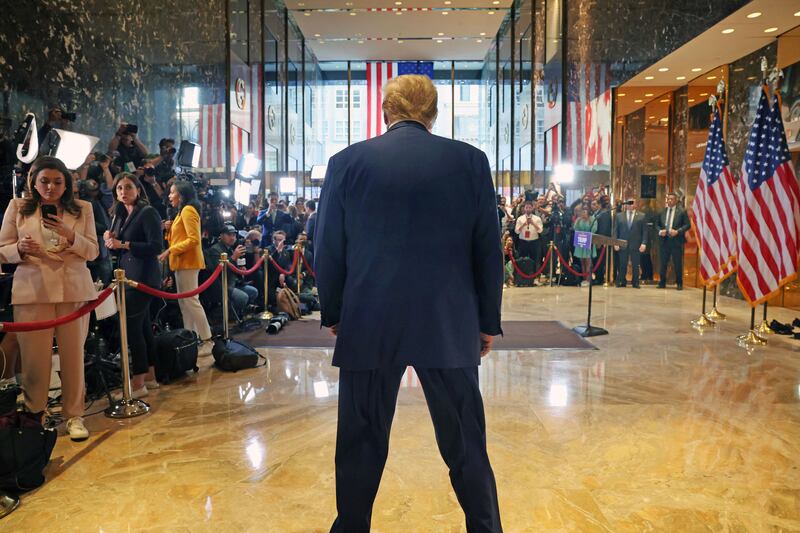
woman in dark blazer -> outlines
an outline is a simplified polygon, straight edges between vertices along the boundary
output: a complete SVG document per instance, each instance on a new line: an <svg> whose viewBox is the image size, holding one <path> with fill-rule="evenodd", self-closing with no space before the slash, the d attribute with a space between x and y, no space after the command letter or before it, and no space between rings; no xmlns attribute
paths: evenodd
<svg viewBox="0 0 800 533"><path fill-rule="evenodd" d="M125 269L126 278L154 287L160 287L160 267L158 256L162 248L161 218L156 209L150 206L146 195L137 177L129 173L120 173L115 178L112 189L116 200L112 208L112 229L104 235L105 245L119 257L119 268ZM148 395L148 388L158 387L154 372L156 350L149 311L152 297L131 287L126 287L126 298L128 343L133 364L132 393L133 398L140 398Z"/></svg>

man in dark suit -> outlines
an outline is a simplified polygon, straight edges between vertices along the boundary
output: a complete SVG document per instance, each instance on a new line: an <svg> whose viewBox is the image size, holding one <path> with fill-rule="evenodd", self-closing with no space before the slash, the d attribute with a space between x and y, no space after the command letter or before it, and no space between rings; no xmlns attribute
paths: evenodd
<svg viewBox="0 0 800 533"><path fill-rule="evenodd" d="M625 202L625 211L617 214L615 222L614 237L627 241L627 247L621 249L615 245L615 250L619 252L619 265L617 287L626 287L626 279L629 260L632 268L632 287L639 289L640 263L640 255L646 252L647 232L647 226L644 214L636 212L636 205L634 200L630 199Z"/></svg>
<svg viewBox="0 0 800 533"><path fill-rule="evenodd" d="M278 202L278 194L275 192L270 192L268 196L268 209L261 211L256 219L256 223L262 225L262 248L268 247L272 242L272 236L275 231L282 231L288 235L291 230L293 223L292 217L286 212L279 209Z"/></svg>
<svg viewBox="0 0 800 533"><path fill-rule="evenodd" d="M609 206L609 200L607 196L603 195L596 198L592 203L592 207L594 211L594 215L597 222L597 228L596 233L602 235L610 237L612 234L612 217ZM604 283L606 275L606 259L605 256L596 273L595 280L592 282L599 286Z"/></svg>
<svg viewBox="0 0 800 533"><path fill-rule="evenodd" d="M322 191L315 238L316 273L322 309L322 323L337 336L333 365L340 367L338 425L336 451L337 516L331 532L369 532L373 504L388 452L388 442L400 381L408 366L414 367L423 387L441 455L448 466L452 485L464 512L468 531L499 532L501 528L495 480L487 454L484 412L478 381L478 366L492 346L492 336L501 334L500 319L503 269L496 199L486 154L466 144L430 134L437 112L437 93L430 79L423 76L398 76L384 86L383 112L388 131L382 136L350 146L330 159ZM438 209L432 209L421 199L433 199Z"/></svg>
<svg viewBox="0 0 800 533"><path fill-rule="evenodd" d="M314 242L314 236L316 228L317 215L316 210L316 203L314 200L310 200L305 203L306 218L305 227L304 229L308 240L307 248L313 252Z"/></svg>
<svg viewBox="0 0 800 533"><path fill-rule="evenodd" d="M678 197L674 192L666 195L666 207L659 215L656 223L660 248L660 278L658 288L666 288L667 268L671 259L676 279L677 290L683 290L683 257L685 240L685 234L691 227L688 215L684 209L678 205Z"/></svg>

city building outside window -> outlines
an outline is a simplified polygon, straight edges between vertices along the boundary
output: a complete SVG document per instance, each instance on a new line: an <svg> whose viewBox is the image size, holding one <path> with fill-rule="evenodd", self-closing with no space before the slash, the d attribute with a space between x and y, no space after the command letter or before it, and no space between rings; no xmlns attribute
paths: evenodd
<svg viewBox="0 0 800 533"><path fill-rule="evenodd" d="M338 109L347 109L347 88L343 89L337 89L335 95L335 107Z"/></svg>

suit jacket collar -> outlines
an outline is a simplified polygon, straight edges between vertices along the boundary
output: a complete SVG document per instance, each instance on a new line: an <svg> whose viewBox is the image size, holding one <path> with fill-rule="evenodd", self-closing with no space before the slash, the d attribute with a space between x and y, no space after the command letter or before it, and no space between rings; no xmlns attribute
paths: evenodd
<svg viewBox="0 0 800 533"><path fill-rule="evenodd" d="M395 123L386 131L393 131L400 128L409 127L414 127L423 130L427 132L427 127L421 123L414 120L408 119L410 120L402 120Z"/></svg>

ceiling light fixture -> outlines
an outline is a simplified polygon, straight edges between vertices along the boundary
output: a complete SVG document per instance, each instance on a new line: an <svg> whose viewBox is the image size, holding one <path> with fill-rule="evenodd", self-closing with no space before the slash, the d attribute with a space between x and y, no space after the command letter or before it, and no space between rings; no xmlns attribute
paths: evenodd
<svg viewBox="0 0 800 533"><path fill-rule="evenodd" d="M394 14L399 15L397 16L404 14L400 11L398 11Z"/></svg>
<svg viewBox="0 0 800 533"><path fill-rule="evenodd" d="M399 44L403 44L404 42L403 40L399 40L397 41Z"/></svg>
<svg viewBox="0 0 800 533"><path fill-rule="evenodd" d="M359 44L364 44L364 41L363 40L359 40L358 43Z"/></svg>
<svg viewBox="0 0 800 533"><path fill-rule="evenodd" d="M626 96L626 93L618 93L617 95L618 97L622 97Z"/></svg>
<svg viewBox="0 0 800 533"><path fill-rule="evenodd" d="M669 103L670 101L670 99L668 98L666 99L662 99L661 98L660 103Z"/></svg>
<svg viewBox="0 0 800 533"><path fill-rule="evenodd" d="M641 99L635 99L634 102L637 103L642 103L643 100Z"/></svg>
<svg viewBox="0 0 800 533"><path fill-rule="evenodd" d="M443 10L442 15L446 15L445 16L449 14L449 12L448 11L444 11Z"/></svg>
<svg viewBox="0 0 800 533"><path fill-rule="evenodd" d="M776 27L771 27L764 30L764 33L772 33L777 31L779 29Z"/></svg>
<svg viewBox="0 0 800 533"><path fill-rule="evenodd" d="M730 34L734 32L735 30L732 28L728 28L721 31L722 34Z"/></svg>
<svg viewBox="0 0 800 533"><path fill-rule="evenodd" d="M311 13L309 12L305 12L304 15L305 16L309 17L310 15L311 17Z"/></svg>
<svg viewBox="0 0 800 533"><path fill-rule="evenodd" d="M447 0L443 3L446 5L450 5L453 3L449 0Z"/></svg>
<svg viewBox="0 0 800 533"><path fill-rule="evenodd" d="M401 1L397 1L393 3L396 4L394 5L401 6L402 4L402 2Z"/></svg>
<svg viewBox="0 0 800 533"><path fill-rule="evenodd" d="M480 32L480 36L485 36L486 34L486 32Z"/></svg>
<svg viewBox="0 0 800 533"><path fill-rule="evenodd" d="M440 36L444 36L444 33L443 32L439 32L438 35Z"/></svg>
<svg viewBox="0 0 800 533"><path fill-rule="evenodd" d="M676 80L685 80L686 78L686 76L678 76L677 75Z"/></svg>
<svg viewBox="0 0 800 533"><path fill-rule="evenodd" d="M700 93L700 96L706 96L709 94L706 92L702 92L704 93Z"/></svg>
<svg viewBox="0 0 800 533"><path fill-rule="evenodd" d="M351 16L355 16L358 14L354 12L352 12L348 14Z"/></svg>
<svg viewBox="0 0 800 533"><path fill-rule="evenodd" d="M747 15L747 18L752 19L757 18L763 14L760 12L754 12Z"/></svg>
<svg viewBox="0 0 800 533"><path fill-rule="evenodd" d="M695 99L693 98L689 98L691 99L688 99L689 104L690 103L695 102Z"/></svg>
<svg viewBox="0 0 800 533"><path fill-rule="evenodd" d="M654 76L645 76L644 80L653 80L654 78Z"/></svg>
<svg viewBox="0 0 800 533"><path fill-rule="evenodd" d="M700 68L692 68L691 71L694 72L699 72L703 70Z"/></svg>
<svg viewBox="0 0 800 533"><path fill-rule="evenodd" d="M437 44L439 44L443 43L443 40L438 39L436 40Z"/></svg>
<svg viewBox="0 0 800 533"><path fill-rule="evenodd" d="M322 36L319 34L314 34L314 36L318 38Z"/></svg>
<svg viewBox="0 0 800 533"><path fill-rule="evenodd" d="M647 93L643 96L648 97L652 97L653 95L653 93Z"/></svg>
<svg viewBox="0 0 800 533"><path fill-rule="evenodd" d="M654 116L649 116L648 119L653 119L657 118L653 115Z"/></svg>
<svg viewBox="0 0 800 533"><path fill-rule="evenodd" d="M488 14L490 15L494 15L495 13L495 11L489 11Z"/></svg>
<svg viewBox="0 0 800 533"><path fill-rule="evenodd" d="M793 15L796 17L800 17L800 11L796 12Z"/></svg>
<svg viewBox="0 0 800 533"><path fill-rule="evenodd" d="M705 79L709 80L713 80L717 78L717 76L709 76Z"/></svg>
<svg viewBox="0 0 800 533"><path fill-rule="evenodd" d="M484 41L481 39L476 39L477 44L478 43L482 43Z"/></svg>
<svg viewBox="0 0 800 533"><path fill-rule="evenodd" d="M667 67L662 67L657 70L660 72L665 72L669 71L669 68Z"/></svg>

